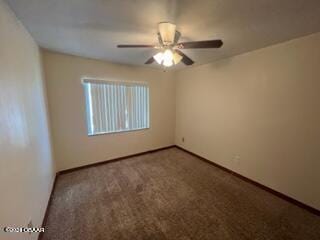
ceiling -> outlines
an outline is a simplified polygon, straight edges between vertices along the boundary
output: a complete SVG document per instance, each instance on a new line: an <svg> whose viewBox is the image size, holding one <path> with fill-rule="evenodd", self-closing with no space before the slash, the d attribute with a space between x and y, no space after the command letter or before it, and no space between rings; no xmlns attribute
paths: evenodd
<svg viewBox="0 0 320 240"><path fill-rule="evenodd" d="M50 0L6 0L13 10L41 47L60 52L125 64L141 65L155 53L154 49L117 49L116 44L132 44L157 43L157 22L168 21L175 23L182 34L182 40L188 41L197 40L220 39L224 40L224 46L220 49L183 50L185 53L195 61L196 65L203 64L302 36L320 31L320 0L199 0Z"/></svg>

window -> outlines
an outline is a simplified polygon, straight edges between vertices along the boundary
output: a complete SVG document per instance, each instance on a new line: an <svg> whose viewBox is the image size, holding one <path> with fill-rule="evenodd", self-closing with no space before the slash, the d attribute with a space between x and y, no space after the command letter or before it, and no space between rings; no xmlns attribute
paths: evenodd
<svg viewBox="0 0 320 240"><path fill-rule="evenodd" d="M86 103L87 123L88 135L92 135L144 129L149 128L149 88L147 84L142 83L128 82L107 81L84 79L83 83L85 94Z"/></svg>

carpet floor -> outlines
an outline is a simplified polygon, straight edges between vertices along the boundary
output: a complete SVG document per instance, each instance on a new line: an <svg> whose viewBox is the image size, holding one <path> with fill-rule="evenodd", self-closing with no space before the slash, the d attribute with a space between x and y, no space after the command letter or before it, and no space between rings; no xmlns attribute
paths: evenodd
<svg viewBox="0 0 320 240"><path fill-rule="evenodd" d="M43 240L178 240L240 240L244 239L267 240L286 240L293 239L320 240L320 217L300 208L201 160L196 157L176 148L168 149L98 166L64 174L58 177L45 228Z"/></svg>

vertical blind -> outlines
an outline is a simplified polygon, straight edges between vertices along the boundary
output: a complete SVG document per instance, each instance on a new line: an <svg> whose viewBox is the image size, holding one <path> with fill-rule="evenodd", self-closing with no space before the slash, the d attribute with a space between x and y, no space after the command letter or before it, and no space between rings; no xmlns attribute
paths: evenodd
<svg viewBox="0 0 320 240"><path fill-rule="evenodd" d="M149 88L146 84L140 83L115 82L91 80L83 80L86 102L87 123L88 135L92 135L125 131L149 128Z"/></svg>

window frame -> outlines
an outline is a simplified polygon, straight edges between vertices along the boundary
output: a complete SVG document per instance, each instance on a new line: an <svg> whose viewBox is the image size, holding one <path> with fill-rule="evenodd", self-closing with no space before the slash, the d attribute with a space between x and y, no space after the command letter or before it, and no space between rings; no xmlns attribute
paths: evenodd
<svg viewBox="0 0 320 240"><path fill-rule="evenodd" d="M143 81L135 81L115 80L102 78L88 77L82 77L81 80L81 84L83 89L84 95L83 93L84 98L85 122L86 124L87 136L90 137L109 134L115 134L132 132L149 130L151 125L151 113L150 108L151 110L150 104L151 106L150 95L150 87L148 83ZM148 113L147 118L148 116L147 123L148 121L147 127L132 129L119 130L110 132L99 132L90 134L89 125L89 114L87 110L89 108L87 100L87 95L86 84L88 84L89 83L106 84L110 83L122 85L130 85L132 86L143 85L147 86L148 90L147 112Z"/></svg>

